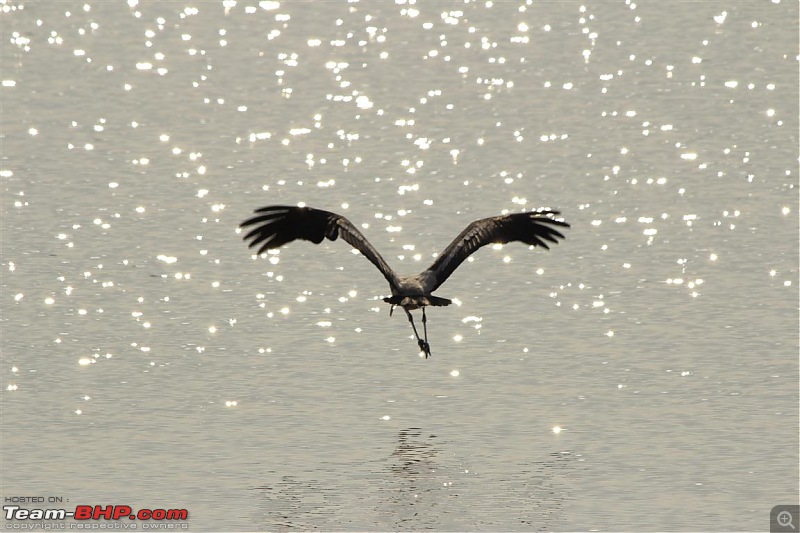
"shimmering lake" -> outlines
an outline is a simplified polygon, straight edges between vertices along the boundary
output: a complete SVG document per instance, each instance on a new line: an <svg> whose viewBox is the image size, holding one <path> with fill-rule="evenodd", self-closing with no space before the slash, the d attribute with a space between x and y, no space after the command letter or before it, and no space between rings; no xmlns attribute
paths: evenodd
<svg viewBox="0 0 800 533"><path fill-rule="evenodd" d="M482 2L32 1L0 1L2 32L2 299L2 497L45 498L22 508L124 505L139 509L187 509L190 531L352 530L687 531L767 530L772 506L798 501L798 3L784 0L680 2ZM436 293L457 303L428 313L432 359L420 358L407 318L379 300L390 292L381 274L343 242L295 243L259 258L246 248L237 225L261 205L301 203L347 215L400 273L419 273L472 219L544 207L558 208L572 227L550 251L512 244L481 249ZM124 520L115 525L158 525ZM32 522L6 520L4 528Z"/></svg>

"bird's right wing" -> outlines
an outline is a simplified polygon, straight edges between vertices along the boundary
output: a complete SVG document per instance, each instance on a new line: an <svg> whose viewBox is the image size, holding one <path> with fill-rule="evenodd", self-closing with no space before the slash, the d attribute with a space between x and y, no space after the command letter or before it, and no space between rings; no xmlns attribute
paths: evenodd
<svg viewBox="0 0 800 533"><path fill-rule="evenodd" d="M327 211L306 207L278 206L267 206L255 210L256 215L241 223L240 228L255 226L242 238L246 241L252 239L248 246L251 248L260 245L258 255L269 249L274 249L297 239L306 240L318 245L326 238L333 241L340 237L358 250L377 267L393 287L398 287L398 277L373 246L364 236L346 217Z"/></svg>
<svg viewBox="0 0 800 533"><path fill-rule="evenodd" d="M568 223L554 218L561 212L549 210L540 210L531 212L510 214L477 220L468 225L435 260L428 270L435 275L435 283L431 291L441 286L465 259L480 248L488 244L519 241L530 245L543 247L549 249L547 242L558 243L558 238L565 239L564 235L553 227L570 227Z"/></svg>

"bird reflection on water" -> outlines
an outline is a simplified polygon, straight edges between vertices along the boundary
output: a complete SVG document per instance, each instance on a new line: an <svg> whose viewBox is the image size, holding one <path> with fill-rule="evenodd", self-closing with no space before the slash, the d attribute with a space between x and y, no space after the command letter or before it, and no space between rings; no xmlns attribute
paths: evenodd
<svg viewBox="0 0 800 533"><path fill-rule="evenodd" d="M394 529L435 529L441 522L441 516L436 515L437 510L446 514L457 501L448 501L457 496L447 492L448 481L445 470L437 461L438 448L435 435L423 432L421 428L409 428L399 431L397 447L389 458L389 471L393 474L386 479L387 483L381 492L381 510Z"/></svg>
<svg viewBox="0 0 800 533"><path fill-rule="evenodd" d="M428 430L413 427L399 430L395 449L385 459L351 464L330 464L330 471L317 469L283 473L271 472L278 480L253 489L261 495L263 504L262 529L271 530L507 530L516 528L527 531L551 531L565 528L564 519L571 497L571 487L574 483L579 457L567 451L549 453L536 460L520 463L518 459L509 459L509 470L502 472L483 472L473 468L451 451L453 445ZM358 496L354 505L353 494Z"/></svg>

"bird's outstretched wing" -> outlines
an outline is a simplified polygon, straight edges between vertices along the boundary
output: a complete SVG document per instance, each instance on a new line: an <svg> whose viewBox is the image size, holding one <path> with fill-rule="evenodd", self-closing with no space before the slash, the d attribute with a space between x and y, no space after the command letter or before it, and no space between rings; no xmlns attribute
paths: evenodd
<svg viewBox="0 0 800 533"><path fill-rule="evenodd" d="M274 249L297 239L306 240L318 245L325 238L333 241L340 237L358 250L377 267L393 287L398 287L398 278L394 272L366 238L346 217L327 211L306 207L278 206L267 206L255 210L256 215L241 223L240 228L254 227L242 238L246 241L252 239L248 246L251 248L259 246L258 255L269 249Z"/></svg>
<svg viewBox="0 0 800 533"><path fill-rule="evenodd" d="M480 248L488 244L519 241L530 245L543 247L549 249L547 242L558 243L558 238L565 239L564 235L552 226L569 228L569 223L554 218L561 213L550 209L530 212L512 214L481 219L473 222L464 229L437 258L428 270L434 273L436 281L432 291L441 286L465 259Z"/></svg>

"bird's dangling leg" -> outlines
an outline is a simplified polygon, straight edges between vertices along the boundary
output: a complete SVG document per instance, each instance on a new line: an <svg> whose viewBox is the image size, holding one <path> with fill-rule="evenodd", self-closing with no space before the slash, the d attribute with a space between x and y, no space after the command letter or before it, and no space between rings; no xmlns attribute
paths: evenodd
<svg viewBox="0 0 800 533"><path fill-rule="evenodd" d="M404 310L410 322L419 346L420 350L424 352L427 359L430 355L430 348L426 340L422 340L419 336L414 323L413 318L410 312L404 307Z"/></svg>
<svg viewBox="0 0 800 533"><path fill-rule="evenodd" d="M425 308L423 305L422 310L422 318L424 334L424 343L426 347L425 354L426 352L426 358L431 355L427 335L427 320L425 312Z"/></svg>

